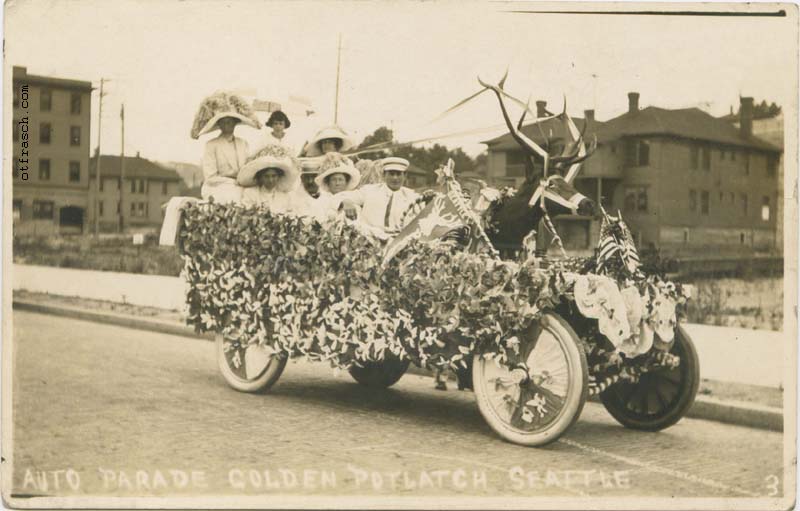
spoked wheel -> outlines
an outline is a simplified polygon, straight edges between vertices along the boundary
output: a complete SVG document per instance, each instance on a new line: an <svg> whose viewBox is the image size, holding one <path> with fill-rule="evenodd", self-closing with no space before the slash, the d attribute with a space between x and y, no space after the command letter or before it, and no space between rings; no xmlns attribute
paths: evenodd
<svg viewBox="0 0 800 511"><path fill-rule="evenodd" d="M623 425L630 428L651 431L657 431L668 427L679 421L691 407L697 394L699 382L699 360L693 343L683 327L679 325L675 332L675 339L670 353L681 358L678 367L670 369L665 368L643 374L637 383L620 381L606 389L600 396L602 402L611 415Z"/></svg>
<svg viewBox="0 0 800 511"><path fill-rule="evenodd" d="M588 388L588 374L586 358L581 341L570 326L556 313L544 313L540 321L518 336L520 343L520 360L509 368L477 355L473 359L473 385L479 408L486 421L505 440L527 446L540 446L555 441L578 419L586 400Z"/></svg>
<svg viewBox="0 0 800 511"><path fill-rule="evenodd" d="M409 359L402 360L398 357L390 352L386 351L384 360L371 362L359 362L363 367L352 365L349 369L349 373L359 384L372 387L387 388L397 382L405 373L409 365Z"/></svg>
<svg viewBox="0 0 800 511"><path fill-rule="evenodd" d="M241 392L257 393L266 391L276 382L282 373L287 363L287 357L273 353L267 348L252 344L246 345L234 339L225 338L221 333L217 333L215 338L218 364L221 373L226 382L233 388Z"/></svg>

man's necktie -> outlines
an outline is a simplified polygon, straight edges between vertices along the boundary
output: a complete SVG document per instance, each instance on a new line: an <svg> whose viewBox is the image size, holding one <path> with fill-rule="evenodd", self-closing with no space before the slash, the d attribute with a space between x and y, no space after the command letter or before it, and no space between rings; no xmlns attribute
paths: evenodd
<svg viewBox="0 0 800 511"><path fill-rule="evenodd" d="M394 193L390 193L390 198L388 203L387 206L384 219L384 226L385 228L389 228L390 224L390 217L392 205L393 201Z"/></svg>

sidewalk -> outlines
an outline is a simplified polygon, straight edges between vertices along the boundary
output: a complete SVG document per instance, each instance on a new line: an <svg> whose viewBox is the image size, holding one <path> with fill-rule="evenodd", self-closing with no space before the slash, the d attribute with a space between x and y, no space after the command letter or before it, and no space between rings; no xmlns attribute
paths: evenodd
<svg viewBox="0 0 800 511"><path fill-rule="evenodd" d="M783 431L783 395L779 371L771 371L764 359L780 361L782 333L756 330L751 331L733 328L713 327L702 325L688 325L687 330L696 342L701 364L701 382L696 401L687 416L777 431ZM26 310L159 332L208 340L214 339L212 334L199 335L184 323L178 311L98 300L14 290L13 309ZM416 374L431 375L429 370L410 368ZM456 389L455 383L450 381L449 388Z"/></svg>

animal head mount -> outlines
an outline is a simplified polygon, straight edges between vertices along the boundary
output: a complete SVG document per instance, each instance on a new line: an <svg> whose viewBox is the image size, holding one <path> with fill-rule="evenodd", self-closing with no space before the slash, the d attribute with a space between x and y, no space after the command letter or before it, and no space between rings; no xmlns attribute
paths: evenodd
<svg viewBox="0 0 800 511"><path fill-rule="evenodd" d="M533 166L533 160L537 158L543 162L543 178L548 178L550 171L555 170L563 175L568 184L574 179L580 169L580 164L592 154L596 148L597 140L595 135L588 146L584 141L584 133L588 123L584 122L583 131L579 131L571 118L566 112L566 99L562 113L537 119L536 124L539 125L543 122L553 119L559 119L564 125L564 131L571 137L571 141L567 142L559 154L550 154L547 149L536 143L522 132L522 128L525 117L530 110L529 101L525 104L502 89L508 74L507 72L497 85L489 84L478 78L479 83L487 90L492 90L496 95L499 101L502 114L512 136L525 153L526 177L532 179L536 173ZM510 99L524 107L522 115L516 125L510 119L505 103L504 98ZM541 129L545 142L545 146L549 147L550 141Z"/></svg>

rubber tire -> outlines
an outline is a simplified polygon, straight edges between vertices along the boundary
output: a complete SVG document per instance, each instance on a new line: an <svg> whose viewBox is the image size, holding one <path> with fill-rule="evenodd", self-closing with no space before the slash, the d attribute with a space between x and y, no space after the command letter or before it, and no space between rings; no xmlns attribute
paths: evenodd
<svg viewBox="0 0 800 511"><path fill-rule="evenodd" d="M224 339L221 333L216 333L215 340L218 366L223 378L228 385L237 391L249 393L261 393L265 392L273 386L279 378L284 370L287 363L288 358L284 356L274 357L268 366L266 371L256 379L250 380L246 380L241 378L231 371L225 358L224 349Z"/></svg>
<svg viewBox="0 0 800 511"><path fill-rule="evenodd" d="M494 362L484 359L480 354L473 357L473 379L474 391L480 412L491 428L506 441L525 446L543 446L556 440L561 436L578 420L588 396L588 366L582 341L566 321L558 314L548 311L542 315L539 323L543 329L548 329L560 340L568 359L568 363L572 368L573 384L566 399L567 403L560 416L543 431L531 433L521 433L510 426L498 416L489 402L484 385L485 379L481 374L485 364ZM537 325L532 325L531 330L535 329Z"/></svg>
<svg viewBox="0 0 800 511"><path fill-rule="evenodd" d="M655 432L671 426L678 422L690 408L694 402L698 390L700 379L700 368L699 359L694 344L683 326L679 325L676 330L674 345L670 351L674 354L676 350L683 353L681 354L681 387L678 393L678 398L665 415L650 419L642 419L627 408L618 395L612 390L618 383L610 387L600 394L600 400L614 419L624 426L633 429Z"/></svg>
<svg viewBox="0 0 800 511"><path fill-rule="evenodd" d="M348 370L355 381L364 386L380 388L388 388L397 382L405 373L409 366L409 359L403 360L387 351L383 361L367 362L359 362L365 367L359 367L352 365Z"/></svg>

